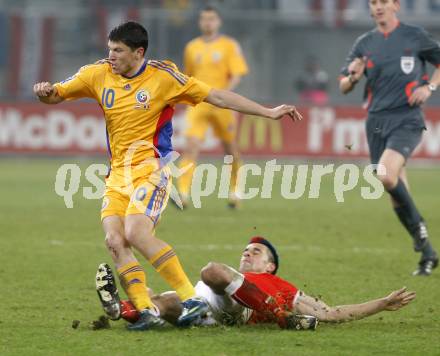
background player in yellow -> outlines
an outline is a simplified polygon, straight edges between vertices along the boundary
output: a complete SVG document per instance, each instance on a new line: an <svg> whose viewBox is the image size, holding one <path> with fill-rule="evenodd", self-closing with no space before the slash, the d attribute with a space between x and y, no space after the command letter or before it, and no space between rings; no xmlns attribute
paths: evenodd
<svg viewBox="0 0 440 356"><path fill-rule="evenodd" d="M131 301L142 314L138 322L130 326L130 330L144 330L163 324L148 294L145 273L133 253L133 247L143 255L178 294L181 300L185 301L194 296L194 289L187 277L173 249L166 243L155 236L154 229L160 215L167 203L171 185L169 171L162 158L172 151L171 141L173 105L179 103L195 105L203 101L219 106L274 119L278 119L287 114L295 120L302 118L294 106L282 105L271 110L229 91L213 89L205 83L180 73L172 62L145 60L144 56L148 46L148 33L139 23L127 22L110 31L108 44L109 56L107 60L81 68L78 73L60 83L41 82L34 85L34 92L42 103L57 104L64 101L86 97L95 99L103 110L106 122L109 153L111 158L111 167L106 183L101 216L106 238L106 245L117 268L121 283ZM104 269L98 277L101 281L99 293L102 300L114 305L120 305L112 297L111 291L113 276Z"/></svg>
<svg viewBox="0 0 440 356"><path fill-rule="evenodd" d="M194 39L187 44L184 53L184 71L186 75L192 76L206 83L214 88L233 90L240 82L242 76L248 73L248 68L239 45L234 39L219 33L222 23L219 13L216 8L208 6L201 10L199 17L199 27L202 35ZM230 184L229 206L234 208L239 200L235 190L238 170L240 163L239 152L236 142L237 122L233 112L213 106L207 103L203 103L195 107L188 108L186 119L187 128L186 133L186 144L181 162L181 167L191 167L179 179L178 186L183 205L187 204L194 170L200 149L205 137L207 129L211 126L215 134L222 142L225 154L233 156L233 160Z"/></svg>

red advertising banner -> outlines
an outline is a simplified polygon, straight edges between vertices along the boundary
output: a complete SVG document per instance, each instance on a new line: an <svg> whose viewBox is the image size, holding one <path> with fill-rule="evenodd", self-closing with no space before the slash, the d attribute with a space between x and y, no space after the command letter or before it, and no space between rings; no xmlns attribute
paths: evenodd
<svg viewBox="0 0 440 356"><path fill-rule="evenodd" d="M272 121L261 118L239 115L238 145L243 155L254 156L288 156L342 158L368 158L368 149L365 134L365 121L366 113L363 109L355 107L326 107L320 108L302 107L298 109L303 113L304 121L294 123L286 118L280 121ZM96 104L88 103L65 103L55 106L32 103L11 104L3 103L0 107L0 153L62 155L95 154L106 154L107 148L105 132L105 123L102 112ZM440 161L440 108L428 108L425 110L427 130L424 134L423 140L413 157L427 160ZM185 115L185 108L178 106L173 122L174 131L173 142L175 150L180 151L184 145ZM221 144L209 131L203 147L203 152L210 154L222 154Z"/></svg>

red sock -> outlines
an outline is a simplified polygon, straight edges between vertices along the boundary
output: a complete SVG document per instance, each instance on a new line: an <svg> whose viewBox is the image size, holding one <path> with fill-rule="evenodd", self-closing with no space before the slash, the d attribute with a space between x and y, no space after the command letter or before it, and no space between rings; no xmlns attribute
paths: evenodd
<svg viewBox="0 0 440 356"><path fill-rule="evenodd" d="M140 314L134 306L130 301L131 300L122 300L120 301L121 313L121 318L131 323L135 323L139 318Z"/></svg>

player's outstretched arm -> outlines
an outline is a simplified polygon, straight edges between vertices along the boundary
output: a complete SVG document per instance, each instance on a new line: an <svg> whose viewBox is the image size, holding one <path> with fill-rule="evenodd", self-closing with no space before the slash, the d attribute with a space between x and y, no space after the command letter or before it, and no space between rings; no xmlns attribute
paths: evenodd
<svg viewBox="0 0 440 356"><path fill-rule="evenodd" d="M293 105L283 105L273 108L267 108L253 101L233 92L227 90L211 89L207 97L204 101L216 106L241 112L247 114L261 116L276 120L280 119L286 115L290 116L293 121L301 120L302 116Z"/></svg>
<svg viewBox="0 0 440 356"><path fill-rule="evenodd" d="M300 314L313 315L323 322L344 322L356 320L384 311L395 311L405 306L415 299L417 293L407 291L406 287L402 288L402 289L394 291L385 297L359 304L347 305L332 307L328 306L322 301L317 298L310 297L301 292L294 305L295 311Z"/></svg>
<svg viewBox="0 0 440 356"><path fill-rule="evenodd" d="M57 104L63 101L65 99L58 95L58 92L56 88L51 83L47 82L39 82L41 83L36 83L33 87L33 91L34 93L40 101L41 102L47 104Z"/></svg>

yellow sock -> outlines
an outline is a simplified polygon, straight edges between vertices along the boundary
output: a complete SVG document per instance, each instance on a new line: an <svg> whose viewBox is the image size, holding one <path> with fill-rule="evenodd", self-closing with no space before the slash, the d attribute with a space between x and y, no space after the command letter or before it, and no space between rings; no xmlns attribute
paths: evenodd
<svg viewBox="0 0 440 356"><path fill-rule="evenodd" d="M178 189L181 194L187 196L189 196L190 188L191 188L192 180L196 162L192 160L183 158L185 159L180 160L179 167L181 169L191 164L193 165L183 174L183 175L179 177L178 182Z"/></svg>
<svg viewBox="0 0 440 356"><path fill-rule="evenodd" d="M231 193L235 193L236 192L238 176L238 171L242 163L239 159L235 160L235 158L232 164L231 176L230 185L230 191Z"/></svg>
<svg viewBox="0 0 440 356"><path fill-rule="evenodd" d="M142 268L138 262L134 262L127 264L118 269L119 279L120 277L121 284L130 300L134 305L138 311L148 308L152 308L153 304L149 296L146 284L146 277L145 273Z"/></svg>
<svg viewBox="0 0 440 356"><path fill-rule="evenodd" d="M180 263L178 258L173 249L169 245L161 250L149 260L150 262L157 271L176 292L181 300L183 301L194 296L196 294L193 286L186 275Z"/></svg>

